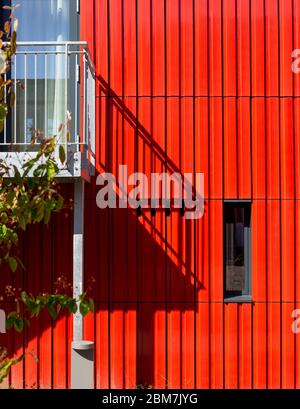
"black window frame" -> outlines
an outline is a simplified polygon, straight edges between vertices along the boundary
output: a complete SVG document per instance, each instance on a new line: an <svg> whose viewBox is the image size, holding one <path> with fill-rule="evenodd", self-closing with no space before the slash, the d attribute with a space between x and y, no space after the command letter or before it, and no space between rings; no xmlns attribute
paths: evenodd
<svg viewBox="0 0 300 409"><path fill-rule="evenodd" d="M233 200L229 199L223 201L223 284L224 302L252 302L252 205L251 207L252 201L250 200ZM226 280L227 276L226 265L226 231L227 209L230 208L244 208L244 215L245 219L244 224L244 249L245 271L246 280L247 282L245 291L226 291Z"/></svg>

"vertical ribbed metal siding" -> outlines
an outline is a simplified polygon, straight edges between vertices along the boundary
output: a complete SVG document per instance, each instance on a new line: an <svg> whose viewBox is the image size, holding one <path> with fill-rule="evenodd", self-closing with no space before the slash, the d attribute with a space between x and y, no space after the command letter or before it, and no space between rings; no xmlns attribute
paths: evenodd
<svg viewBox="0 0 300 409"><path fill-rule="evenodd" d="M296 257L299 243L297 226L299 157L298 113L299 79L291 72L291 51L299 46L299 1L197 0L144 0L140 1L104 0L95 3L96 25L94 40L98 73L101 84L98 101L100 114L99 169L116 171L118 163L130 163L131 169L147 172L162 170L205 173L205 217L199 221L187 221L174 212L168 217L160 213L153 217L146 210L138 220L130 211L110 211L106 227L109 241L106 273L109 292L108 298L99 299L108 302L106 349L109 353L105 377L97 377L97 386L122 387L145 381L163 387L299 387L298 338L291 331L291 313L296 304L298 263ZM253 202L253 304L223 304L222 203L224 198L251 198ZM98 376L102 366L98 355Z"/></svg>
<svg viewBox="0 0 300 409"><path fill-rule="evenodd" d="M292 310L299 305L299 240L300 104L300 77L291 72L291 50L300 46L300 0L97 0L86 0L81 5L82 39L88 38L95 58L99 81L97 91L98 169L116 172L118 164L127 163L130 172L139 170L148 173L162 170L205 173L205 216L199 221L184 220L176 211L167 217L160 211L154 217L146 210L139 219L135 213L125 209L100 211L95 204L95 184L88 189L86 203L86 276L95 276L98 282L93 294L97 302L97 313L86 319L85 331L87 337L96 341L96 387L130 387L140 383L153 384L157 387L242 388L291 388L300 386L300 336L291 333ZM222 202L224 198L251 198L253 231L253 304L223 304L223 287ZM69 362L66 339L70 327L64 317L53 329L45 324L45 330L31 328L24 345L38 351L40 362L38 371L28 356L25 365L26 383L39 382L42 387L63 387L69 383L65 370ZM41 262L45 267L44 279L58 270L69 270L60 243L70 247L69 230L54 221L50 246L42 245L40 259L27 260L33 271L38 271ZM20 385L23 373L20 366L12 371L13 384Z"/></svg>

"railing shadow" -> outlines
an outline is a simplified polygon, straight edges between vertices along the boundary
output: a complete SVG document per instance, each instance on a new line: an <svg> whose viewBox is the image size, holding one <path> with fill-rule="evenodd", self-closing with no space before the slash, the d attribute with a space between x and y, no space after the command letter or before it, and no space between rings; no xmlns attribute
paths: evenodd
<svg viewBox="0 0 300 409"><path fill-rule="evenodd" d="M140 384L158 387L172 386L168 378L168 360L175 358L179 373L178 386L194 387L193 371L190 367L190 378L182 369L186 362L186 356L191 356L188 345L184 343L182 333L186 330L185 337L193 337L186 325L185 314L195 314L197 295L205 285L201 279L201 266L195 267L196 222L181 215L179 209L172 210L168 216L163 208L154 214L144 208L139 217L134 209L98 209L95 200L97 189L94 179L87 189L85 219L85 278L87 286L92 275L96 280L92 292L96 305L95 315L85 319L85 337L95 340L95 387L110 387L114 388L133 387ZM129 164L132 169L143 171L139 168L136 153L140 146L147 150L154 169L180 173L181 167L167 156L163 146L158 145L153 136L125 104L123 99L116 95L102 78L98 78L102 95L98 99L98 171L114 171L118 164ZM39 358L37 363L30 357L12 371L11 382L16 387L30 386L63 388L70 386L70 344L72 337L72 321L64 315L55 324L44 314L22 335L10 334L5 336L5 341L11 351L17 354L24 351L32 351ZM27 267L26 271L15 276L13 283L34 293L53 290L53 283L57 277L63 275L72 281L72 212L67 215L55 215L48 228L43 226L33 226L24 236L21 243L21 252ZM127 149L132 149L132 155L125 156L123 142L130 132L130 140L126 140ZM72 197L72 186L66 186L66 193ZM169 349L174 343L176 347L171 356ZM105 152L99 152L104 146ZM122 131L118 126L122 123Z"/></svg>

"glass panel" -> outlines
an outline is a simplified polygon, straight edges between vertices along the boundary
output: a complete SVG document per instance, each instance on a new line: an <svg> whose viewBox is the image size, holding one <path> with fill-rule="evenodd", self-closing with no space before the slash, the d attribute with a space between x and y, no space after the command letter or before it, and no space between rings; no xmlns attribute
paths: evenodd
<svg viewBox="0 0 300 409"><path fill-rule="evenodd" d="M76 41L78 37L76 18L76 0L19 0L15 2L21 6L16 9L15 15L19 20L18 37L18 41L28 42L29 41L63 41L72 40ZM34 24L31 22L34 17Z"/></svg>
<svg viewBox="0 0 300 409"><path fill-rule="evenodd" d="M14 142L25 144L31 141L34 130L38 130L46 136L57 134L58 127L61 123L65 123L66 117L66 108L73 113L75 104L73 90L75 82L75 58L70 56L66 59L64 46L28 46L19 46L17 56L12 73L14 79L20 80L24 88L15 90L17 95L15 108L17 112L12 112L11 116L12 128L16 135ZM19 20L18 41L26 42L37 41L42 42L46 41L55 42L78 40L78 18L76 10L76 0L18 0L19 7L16 11L16 16ZM34 26L32 23L32 19L28 16L34 16ZM67 93L68 101L64 98ZM73 95L69 95L72 88ZM66 62L68 66L66 72Z"/></svg>
<svg viewBox="0 0 300 409"><path fill-rule="evenodd" d="M247 294L249 290L248 279L249 270L247 253L248 249L245 247L249 245L247 238L249 225L247 208L242 206L225 205L224 219L225 221L225 250L225 291L227 296L234 296Z"/></svg>

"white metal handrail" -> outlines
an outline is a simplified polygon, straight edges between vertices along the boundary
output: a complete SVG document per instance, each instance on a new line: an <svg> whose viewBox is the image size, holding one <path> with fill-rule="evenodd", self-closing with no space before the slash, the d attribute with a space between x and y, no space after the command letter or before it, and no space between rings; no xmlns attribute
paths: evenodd
<svg viewBox="0 0 300 409"><path fill-rule="evenodd" d="M9 75L14 81L15 103L5 122L4 130L0 136L0 148L2 152L11 150L12 145L15 151L24 151L31 143L30 134L37 129L46 136L56 134L58 128L61 123L65 125L63 138L57 142L67 146L71 144L74 149L80 150L80 145L86 145L94 158L95 146L95 68L86 42L82 41L50 42L18 42L16 54L12 60L12 66ZM69 140L66 135L67 115L68 110L72 114L71 126L71 139ZM23 84L23 90L17 87L17 80Z"/></svg>

